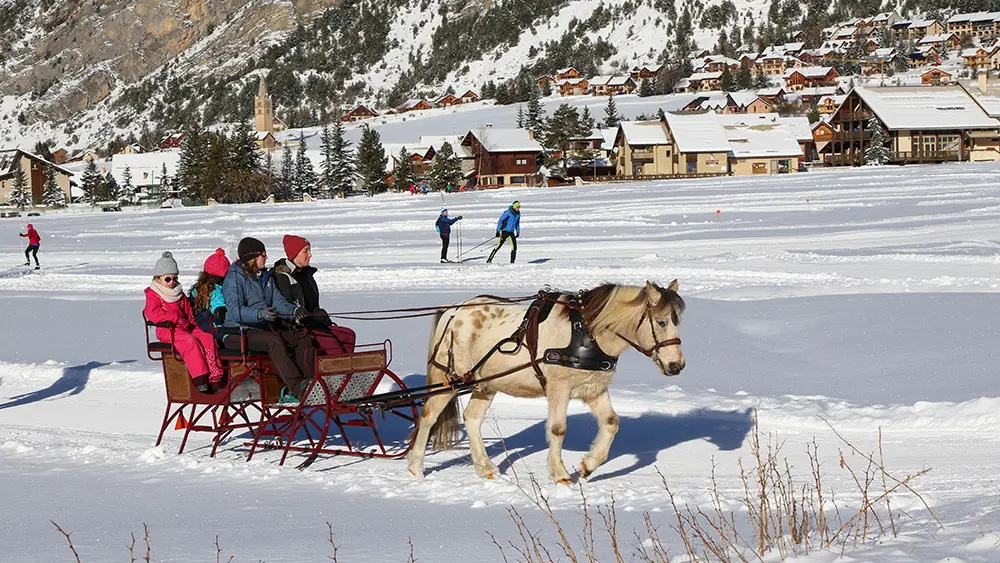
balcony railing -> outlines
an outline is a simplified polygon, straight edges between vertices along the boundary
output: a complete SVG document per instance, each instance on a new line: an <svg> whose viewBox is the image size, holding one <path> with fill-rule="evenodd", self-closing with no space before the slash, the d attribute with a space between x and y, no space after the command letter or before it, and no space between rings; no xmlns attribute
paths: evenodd
<svg viewBox="0 0 1000 563"><path fill-rule="evenodd" d="M905 164L928 163L951 161L965 160L964 152L960 155L959 151L898 151L890 152L889 162L895 164ZM832 154L825 155L824 163L833 166L840 166L863 165L865 161L863 151L854 153Z"/></svg>
<svg viewBox="0 0 1000 563"><path fill-rule="evenodd" d="M871 132L867 131L858 131L853 130L849 131L833 131L833 140L841 142L866 141L870 140L871 136Z"/></svg>

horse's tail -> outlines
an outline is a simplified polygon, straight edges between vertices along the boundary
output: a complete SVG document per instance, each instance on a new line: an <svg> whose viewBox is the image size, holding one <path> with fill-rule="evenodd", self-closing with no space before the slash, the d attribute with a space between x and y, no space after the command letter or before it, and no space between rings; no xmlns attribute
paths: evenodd
<svg viewBox="0 0 1000 563"><path fill-rule="evenodd" d="M458 443L460 438L460 426L457 396L453 396L448 404L440 414L429 432L432 448L436 450L447 449ZM434 365L434 354L438 342L446 336L444 334L438 335L438 327L445 311L438 311L432 318L428 356L426 384L429 385L447 382L448 375ZM418 428L416 424L409 438L410 443L416 436ZM418 425L422 417L417 421Z"/></svg>

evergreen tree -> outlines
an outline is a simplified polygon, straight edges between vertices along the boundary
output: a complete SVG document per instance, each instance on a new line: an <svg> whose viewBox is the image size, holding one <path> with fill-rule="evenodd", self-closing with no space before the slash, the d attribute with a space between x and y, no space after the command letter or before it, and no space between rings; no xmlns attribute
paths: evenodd
<svg viewBox="0 0 1000 563"><path fill-rule="evenodd" d="M160 193L161 201L165 201L167 199L176 195L173 190L176 186L176 178L173 184L172 183L167 170L165 162L161 165Z"/></svg>
<svg viewBox="0 0 1000 563"><path fill-rule="evenodd" d="M534 131L536 135L540 135L544 132L545 124L545 115L540 100L537 88L532 88L529 94L526 113L524 117L524 128Z"/></svg>
<svg viewBox="0 0 1000 563"><path fill-rule="evenodd" d="M377 131L366 125L363 129L357 156L357 167L362 183L362 187L372 195L378 191L384 190L384 181L387 159Z"/></svg>
<svg viewBox="0 0 1000 563"><path fill-rule="evenodd" d="M182 193L197 200L203 200L208 197L205 176L209 169L206 163L209 147L210 135L206 135L197 121L192 121L185 129L178 163L175 186Z"/></svg>
<svg viewBox="0 0 1000 563"><path fill-rule="evenodd" d="M547 133L544 138L544 147L562 152L562 165L565 169L570 139L589 135L592 129L586 126L576 108L562 103L553 113L552 117L549 121Z"/></svg>
<svg viewBox="0 0 1000 563"><path fill-rule="evenodd" d="M229 140L231 165L229 171L230 176L243 173L256 173L260 166L260 156L255 133L247 121L243 121Z"/></svg>
<svg viewBox="0 0 1000 563"><path fill-rule="evenodd" d="M338 120L334 124L331 137L332 155L332 173L331 196L336 193L345 193L353 189L355 185L355 172L356 168L355 157L349 143L344 136L344 124Z"/></svg>
<svg viewBox="0 0 1000 563"><path fill-rule="evenodd" d="M525 122L525 118L523 108L519 103L516 118L516 128L524 128Z"/></svg>
<svg viewBox="0 0 1000 563"><path fill-rule="evenodd" d="M103 184L102 182L100 201L114 201L121 202L121 189L117 181L110 172L105 178Z"/></svg>
<svg viewBox="0 0 1000 563"><path fill-rule="evenodd" d="M753 86L753 75L749 64L744 61L741 65L740 70L736 73L735 82L738 90L750 90Z"/></svg>
<svg viewBox="0 0 1000 563"><path fill-rule="evenodd" d="M8 195L8 204L22 210L31 202L30 188L25 174L20 165L19 159L15 167L14 180L11 187L11 190Z"/></svg>
<svg viewBox="0 0 1000 563"><path fill-rule="evenodd" d="M463 176L460 157L454 151L450 143L444 142L435 156L432 165L430 173L430 184L432 189L437 190L443 190L450 184L454 189L462 182Z"/></svg>
<svg viewBox="0 0 1000 563"><path fill-rule="evenodd" d="M608 96L608 102L605 108L605 118L603 124L605 128L617 128L619 123L622 121L622 116L617 111L613 96Z"/></svg>
<svg viewBox="0 0 1000 563"><path fill-rule="evenodd" d="M271 151L268 151L265 156L262 173L263 175L263 184L267 194L274 194L276 191L276 176L274 168L273 160Z"/></svg>
<svg viewBox="0 0 1000 563"><path fill-rule="evenodd" d="M313 166L307 155L307 147L304 134L300 132L299 145L296 153L295 166L294 191L297 196L301 196L305 194L312 196L316 196L317 178Z"/></svg>
<svg viewBox="0 0 1000 563"><path fill-rule="evenodd" d="M80 188L84 193L84 200L94 205L95 204L103 182L95 161L91 159L88 160L81 178Z"/></svg>
<svg viewBox="0 0 1000 563"><path fill-rule="evenodd" d="M138 191L132 183L132 174L129 166L126 166L122 174L123 181L121 185L121 191L123 195L123 202L134 205L138 203L139 197Z"/></svg>
<svg viewBox="0 0 1000 563"><path fill-rule="evenodd" d="M655 91L652 79L645 79L641 80L638 94L640 98L641 97L647 97L655 95Z"/></svg>
<svg viewBox="0 0 1000 563"><path fill-rule="evenodd" d="M866 165L883 165L888 163L891 157L891 152L888 146L885 132L877 118L873 116L867 121L865 129L871 132L870 145L865 151L864 156Z"/></svg>
<svg viewBox="0 0 1000 563"><path fill-rule="evenodd" d="M52 155L50 149L52 145L52 141L49 140L37 141L34 147L34 154L42 158L47 161L52 161Z"/></svg>
<svg viewBox="0 0 1000 563"><path fill-rule="evenodd" d="M234 160L230 151L231 140L223 133L209 133L202 136L202 141L204 156L204 161L200 164L203 171L200 178L201 188L198 192L186 191L187 196L201 202L205 202L209 197L220 201L228 201L240 187L232 184L232 171Z"/></svg>
<svg viewBox="0 0 1000 563"><path fill-rule="evenodd" d="M410 186L415 182L415 177L411 165L411 154L403 147L397 157L393 177L393 189L398 192L402 192L408 190Z"/></svg>
<svg viewBox="0 0 1000 563"><path fill-rule="evenodd" d="M320 148L321 156L320 173L318 181L318 192L324 197L331 197L334 192L335 164L335 159L333 139L329 124L325 124L320 137L321 143ZM339 115L336 120L339 124Z"/></svg>
<svg viewBox="0 0 1000 563"><path fill-rule="evenodd" d="M64 192L58 185L56 179L56 172L53 165L49 163L46 169L46 180L43 187L43 204L50 207L61 207L65 205L66 201L66 197Z"/></svg>
<svg viewBox="0 0 1000 563"><path fill-rule="evenodd" d="M580 118L581 126L587 129L589 134L595 125L595 121L590 111L588 106L585 106Z"/></svg>
<svg viewBox="0 0 1000 563"><path fill-rule="evenodd" d="M771 86L770 81L767 75L761 72L754 78L752 87L757 90L770 88Z"/></svg>
<svg viewBox="0 0 1000 563"><path fill-rule="evenodd" d="M734 75L727 66L722 69L720 80L720 87L723 92L732 92L737 90L736 80Z"/></svg>
<svg viewBox="0 0 1000 563"><path fill-rule="evenodd" d="M283 148L280 169L276 181L276 188L274 194L279 201L288 201L292 199L295 181L294 172L294 162L290 145L286 143Z"/></svg>

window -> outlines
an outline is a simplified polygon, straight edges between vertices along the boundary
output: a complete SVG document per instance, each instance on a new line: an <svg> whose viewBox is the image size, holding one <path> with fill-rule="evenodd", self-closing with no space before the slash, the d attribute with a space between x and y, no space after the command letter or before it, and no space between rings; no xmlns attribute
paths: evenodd
<svg viewBox="0 0 1000 563"><path fill-rule="evenodd" d="M505 182L503 181L505 180L503 176L497 176L497 185L500 186L504 185Z"/></svg>
<svg viewBox="0 0 1000 563"><path fill-rule="evenodd" d="M519 158L515 160L515 164L518 165L527 165L527 159L521 158Z"/></svg>
<svg viewBox="0 0 1000 563"><path fill-rule="evenodd" d="M523 176L511 176L510 181L511 184L524 184L525 182L525 177Z"/></svg>

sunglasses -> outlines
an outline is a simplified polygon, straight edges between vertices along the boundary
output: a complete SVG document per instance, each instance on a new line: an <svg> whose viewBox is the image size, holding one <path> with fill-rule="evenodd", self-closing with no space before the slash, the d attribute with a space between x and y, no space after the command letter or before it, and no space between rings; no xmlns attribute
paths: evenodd
<svg viewBox="0 0 1000 563"><path fill-rule="evenodd" d="M173 283L174 281L178 281L179 283L179 278L176 276L165 276L161 278L163 282L168 283Z"/></svg>

